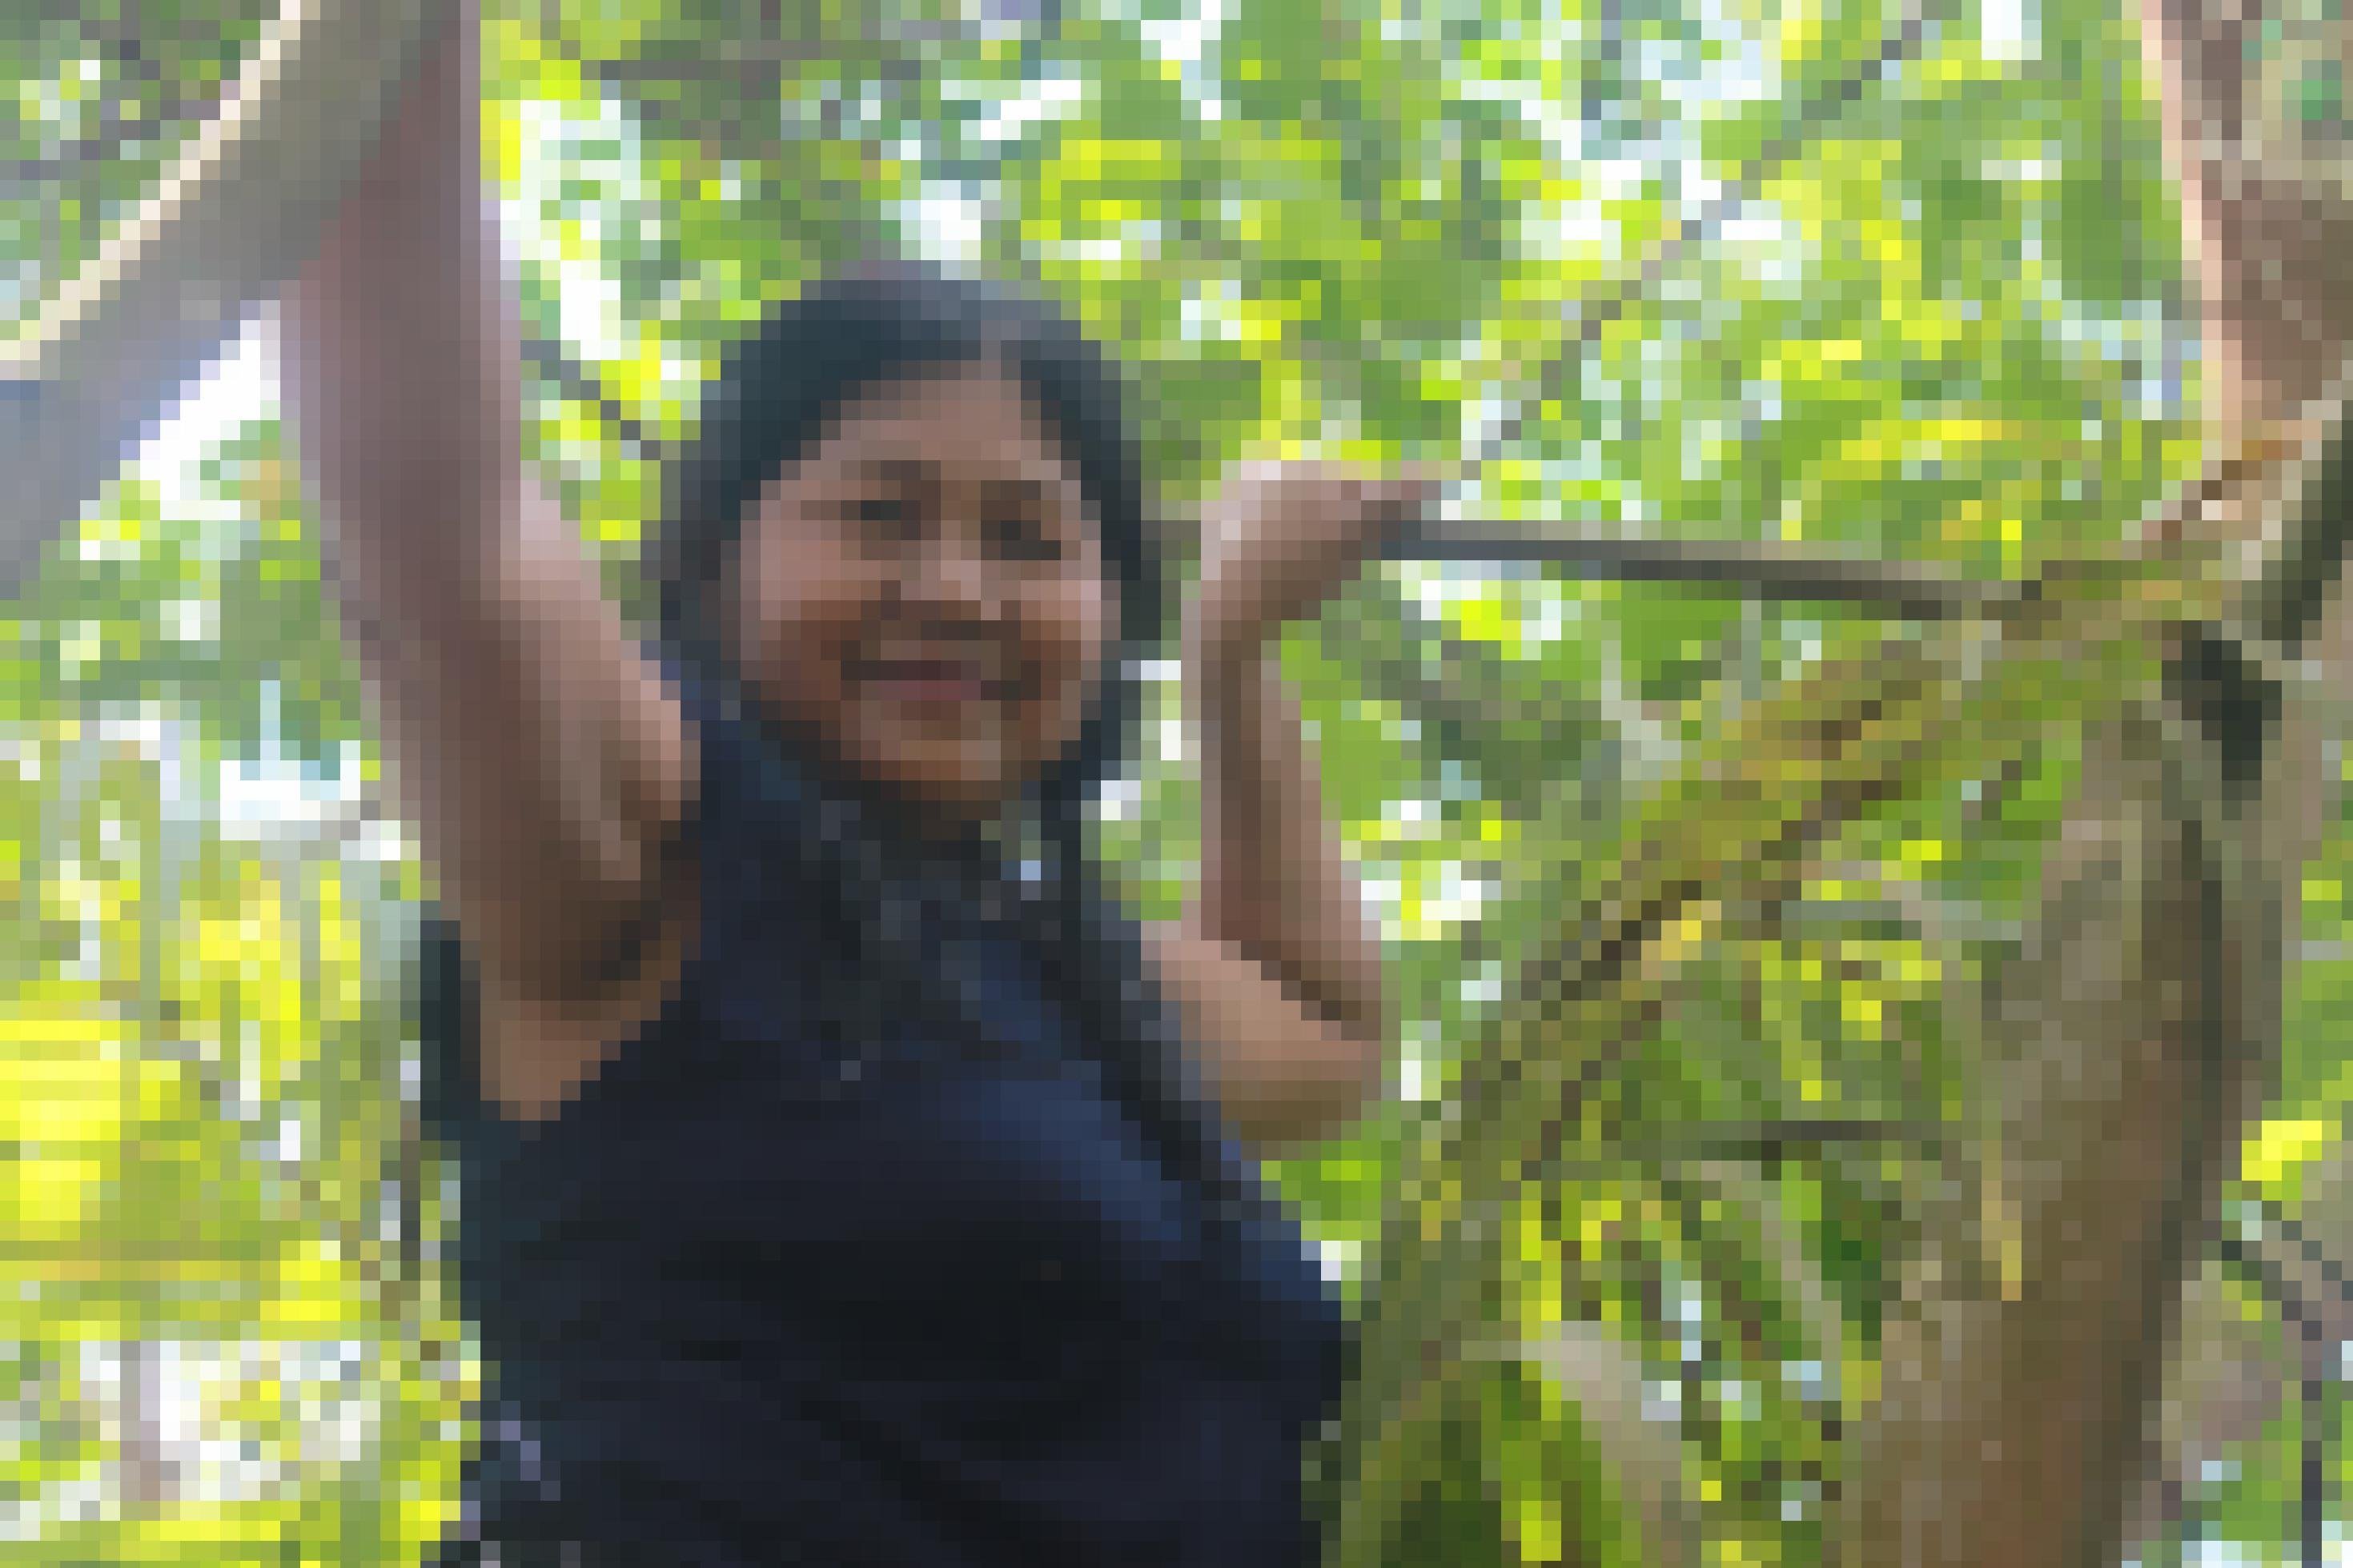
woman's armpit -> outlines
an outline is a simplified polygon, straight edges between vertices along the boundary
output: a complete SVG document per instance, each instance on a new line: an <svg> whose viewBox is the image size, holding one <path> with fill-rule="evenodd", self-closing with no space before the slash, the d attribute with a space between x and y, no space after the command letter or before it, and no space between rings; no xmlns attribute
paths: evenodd
<svg viewBox="0 0 2353 1568"><path fill-rule="evenodd" d="M630 928L596 973L583 975L581 989L563 997L494 996L486 987L478 1018L480 1089L483 1102L512 1121L542 1121L554 1117L623 1050L647 1034L675 999L701 932L700 874L691 856L687 856L651 909Z"/></svg>

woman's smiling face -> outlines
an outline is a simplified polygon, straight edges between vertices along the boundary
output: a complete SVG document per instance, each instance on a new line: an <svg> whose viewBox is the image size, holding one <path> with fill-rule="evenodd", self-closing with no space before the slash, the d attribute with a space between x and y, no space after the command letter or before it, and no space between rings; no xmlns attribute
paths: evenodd
<svg viewBox="0 0 2353 1568"><path fill-rule="evenodd" d="M765 489L744 525L729 595L730 634L751 689L780 721L814 737L833 763L891 792L944 827L993 817L1074 740L1102 671L1116 614L1095 518L1077 479L1020 383L990 362L886 382L844 407L819 440Z"/></svg>

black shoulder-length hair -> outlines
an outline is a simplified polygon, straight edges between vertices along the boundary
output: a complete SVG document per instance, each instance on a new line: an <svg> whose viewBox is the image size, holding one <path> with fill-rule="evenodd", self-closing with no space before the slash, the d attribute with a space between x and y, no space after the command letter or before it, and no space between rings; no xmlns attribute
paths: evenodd
<svg viewBox="0 0 2353 1568"><path fill-rule="evenodd" d="M1140 932L1084 850L1083 813L1126 763L1139 711L1140 663L1165 645L1172 610L1124 374L1113 359L1043 298L1004 283L952 274L930 264L893 259L860 263L775 305L732 347L705 391L695 437L668 464L662 515L648 541L647 564L662 653L716 691L781 753L794 747L747 697L724 636L720 591L746 518L778 471L813 448L849 402L894 380L991 362L1018 381L1092 506L1107 572L1115 578L1118 634L1077 737L1025 794L1018 838L983 855L1026 915L1019 922L1127 1110L1176 1170L1205 1184L1221 1205L1252 1206L1255 1186L1232 1155L1184 1045L1180 1023L1149 971ZM872 1006L955 1010L954 980L927 951L922 912L926 898L971 896L969 880L942 881L939 866L896 832L887 804L831 773L822 757L788 757L810 786L784 804L803 860L860 936L861 973L842 979Z"/></svg>

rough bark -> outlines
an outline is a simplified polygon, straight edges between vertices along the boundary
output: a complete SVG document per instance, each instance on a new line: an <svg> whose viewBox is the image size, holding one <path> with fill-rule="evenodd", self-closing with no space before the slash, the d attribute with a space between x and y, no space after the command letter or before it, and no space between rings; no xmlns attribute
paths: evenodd
<svg viewBox="0 0 2353 1568"><path fill-rule="evenodd" d="M2203 1242L2219 1173L2277 1032L2277 909L2261 868L2235 857L2231 835L2191 807L2188 782L2167 760L2168 723L2142 711L2088 736L2083 790L2052 859L2038 931L1988 1011L1994 1083L1986 1138L1987 1199L1975 1243L1940 1237L1921 1249L1885 1329L1882 1394L1850 1474L1848 1563L2070 1567L2114 1562L2186 1261Z"/></svg>
<svg viewBox="0 0 2353 1568"><path fill-rule="evenodd" d="M1883 1341L1883 1394L1862 1433L1841 1510L1841 1560L1852 1563L2075 1568L2118 1560L2132 1493L2147 1486L2152 1425L2179 1317L2185 1273L2214 1249L2216 1201L2247 1124L2270 1088L2278 1039L2285 934L2295 929L2300 868L2317 841L2327 796L2321 759L2336 711L2315 676L2348 666L2339 589L2347 507L2343 404L2338 401L2294 462L2265 466L2258 482L2192 499L2187 532L2253 543L2226 634L2181 637L2170 652L2168 690L2087 734L2081 784L2047 863L2039 910L2021 961L2008 970L1983 1006L1990 1089L1981 1142L1987 1191L1975 1223L1925 1236Z"/></svg>

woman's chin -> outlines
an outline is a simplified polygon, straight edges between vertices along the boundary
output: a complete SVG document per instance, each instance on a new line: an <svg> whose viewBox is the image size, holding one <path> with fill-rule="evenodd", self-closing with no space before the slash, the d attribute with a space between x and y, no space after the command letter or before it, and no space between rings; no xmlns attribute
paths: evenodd
<svg viewBox="0 0 2353 1568"><path fill-rule="evenodd" d="M920 831L951 832L975 826L1001 815L1015 790L994 770L949 765L963 759L902 754L873 770L872 775L906 811L913 825Z"/></svg>

